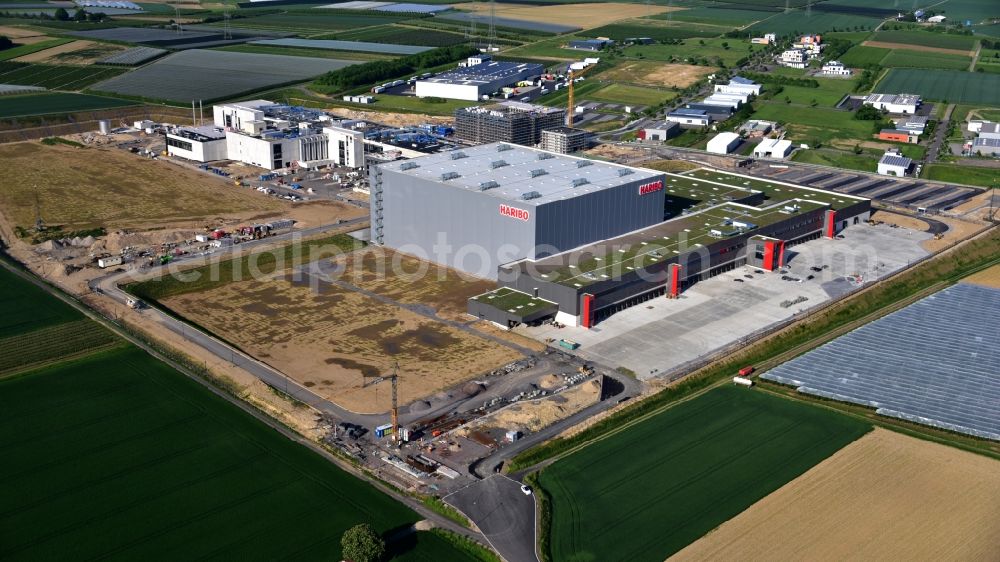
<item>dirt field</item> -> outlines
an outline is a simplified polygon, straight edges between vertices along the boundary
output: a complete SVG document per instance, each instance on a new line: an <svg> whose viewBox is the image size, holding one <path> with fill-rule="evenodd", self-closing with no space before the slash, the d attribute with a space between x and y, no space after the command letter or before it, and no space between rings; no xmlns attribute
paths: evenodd
<svg viewBox="0 0 1000 562"><path fill-rule="evenodd" d="M36 196L42 219L49 225L63 225L66 231L103 226L110 230L122 228L148 228L159 225L177 226L179 220L210 219L223 215L238 213L263 216L286 214L292 205L247 189L239 189L215 177L166 161L151 161L114 148L77 148L59 145L48 146L35 142L0 145L0 157L9 172L0 177L0 209L11 224L27 227L34 224Z"/></svg>
<svg viewBox="0 0 1000 562"><path fill-rule="evenodd" d="M672 86L685 87L696 82L702 77L712 73L714 69L708 67L680 64L669 64L653 61L625 61L596 76L600 79L619 82L647 85Z"/></svg>
<svg viewBox="0 0 1000 562"><path fill-rule="evenodd" d="M966 56L970 56L975 51L969 51L916 45L900 43L873 41L865 41L861 44L865 46L889 49L899 49L924 52L934 52L946 54L952 54Z"/></svg>
<svg viewBox="0 0 1000 562"><path fill-rule="evenodd" d="M1000 560L1000 461L876 428L872 433L851 444L672 557L671 561L702 560L808 560L812 562L842 560Z"/></svg>
<svg viewBox="0 0 1000 562"><path fill-rule="evenodd" d="M542 22L549 22L589 28L598 27L624 19L658 14L678 10L683 8L619 3L596 3L592 4L565 4L546 6L523 6L515 4L498 4L495 9L495 13L499 17ZM459 10L489 13L490 4L485 2L475 2L473 3L456 5Z"/></svg>
<svg viewBox="0 0 1000 562"><path fill-rule="evenodd" d="M963 280L964 282L976 284L994 288L1000 288L1000 265L996 265L987 269L968 277Z"/></svg>
<svg viewBox="0 0 1000 562"><path fill-rule="evenodd" d="M589 380L576 387L565 391L557 395L533 401L516 404L482 418L470 425L469 430L492 428L508 430L515 429L529 433L534 433L597 402L600 398L601 384L599 380ZM562 379L556 375L546 375L553 378L554 383L551 388L560 385Z"/></svg>
<svg viewBox="0 0 1000 562"><path fill-rule="evenodd" d="M36 63L43 62L65 64L87 65L116 52L126 50L123 46L96 43L92 41L79 40L61 45L19 57L13 60L20 62L31 62Z"/></svg>
<svg viewBox="0 0 1000 562"><path fill-rule="evenodd" d="M211 330L313 390L352 411L373 413L386 411L391 403L388 391L377 387L361 388L362 374L375 374L388 371L395 360L400 366L399 402L406 403L429 395L520 357L515 351L391 305L382 303L356 292L324 284L314 291L309 285L282 274L270 280L257 280L234 283L213 292L191 294L167 299L164 304L197 323Z"/></svg>

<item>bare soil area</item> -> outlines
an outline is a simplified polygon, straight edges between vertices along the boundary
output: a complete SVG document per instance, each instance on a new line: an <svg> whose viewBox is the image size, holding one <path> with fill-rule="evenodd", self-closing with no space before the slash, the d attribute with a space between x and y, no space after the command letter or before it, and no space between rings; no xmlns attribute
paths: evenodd
<svg viewBox="0 0 1000 562"><path fill-rule="evenodd" d="M77 40L13 59L18 62L72 64L79 65L88 65L114 53L125 50L124 46L105 44L84 40Z"/></svg>
<svg viewBox="0 0 1000 562"><path fill-rule="evenodd" d="M68 146L46 146L35 141L0 145L0 159L10 172L0 176L0 209L10 225L26 227L35 225L36 205L42 219L49 225L61 225L67 230L104 227L110 230L125 228L144 229L160 226L178 227L180 222L243 214L248 217L274 217L287 214L293 205L250 190L237 188L230 183L166 160L151 160L114 148L76 148Z"/></svg>
<svg viewBox="0 0 1000 562"><path fill-rule="evenodd" d="M850 560L1000 560L1000 461L877 428L872 433L851 444L675 555L671 560L799 560L812 562Z"/></svg>
<svg viewBox="0 0 1000 562"><path fill-rule="evenodd" d="M597 78L616 82L631 83L650 86L672 86L685 87L696 82L703 77L714 72L714 68L682 64L671 64L654 61L625 61L598 75Z"/></svg>
<svg viewBox="0 0 1000 562"><path fill-rule="evenodd" d="M889 49L899 49L915 51L929 52L933 52L966 56L971 56L975 51L969 51L953 49L941 48L900 43L873 41L865 41L861 44L865 46Z"/></svg>
<svg viewBox="0 0 1000 562"><path fill-rule="evenodd" d="M481 429L485 430L492 429L507 430L514 429L527 433L534 433L595 403L600 399L601 381L596 379L587 381L574 388L569 389L556 395L532 401L518 403L481 418L469 426L469 430ZM558 379L558 385L562 379L556 375L547 375Z"/></svg>
<svg viewBox="0 0 1000 562"><path fill-rule="evenodd" d="M396 360L400 366L399 402L406 403L422 398L516 359L521 355L511 349L394 306L382 303L358 293L327 284L311 287L307 279L297 280L290 274L282 274L272 278L233 283L215 291L178 296L165 300L165 305L276 368L315 392L352 411L374 413L386 411L390 405L390 393L375 386L362 390L363 375L374 375L389 371Z"/></svg>
<svg viewBox="0 0 1000 562"><path fill-rule="evenodd" d="M446 124L451 124L453 119L450 117L421 114L365 111L351 109L340 107L329 107L324 110L334 115L349 119L366 120L370 120L396 127L412 126L416 126L427 123Z"/></svg>
<svg viewBox="0 0 1000 562"><path fill-rule="evenodd" d="M573 4L564 4L545 6L526 6L515 4L498 4L495 8L496 15L500 17L532 21L564 24L587 28L598 27L624 19L658 14L683 9L674 7L637 4L613 3ZM467 4L460 4L456 7L465 11L490 13L490 3L474 2Z"/></svg>
<svg viewBox="0 0 1000 562"><path fill-rule="evenodd" d="M989 268L964 279L963 282L971 283L1000 289L1000 265L996 265Z"/></svg>

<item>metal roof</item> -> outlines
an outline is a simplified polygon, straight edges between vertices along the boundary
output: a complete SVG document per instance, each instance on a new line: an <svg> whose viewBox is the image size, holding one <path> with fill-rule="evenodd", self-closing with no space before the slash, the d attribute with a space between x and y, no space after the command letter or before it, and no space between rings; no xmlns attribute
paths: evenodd
<svg viewBox="0 0 1000 562"><path fill-rule="evenodd" d="M992 138L977 137L973 142L973 146L981 146L996 147L1000 147L1000 139Z"/></svg>
<svg viewBox="0 0 1000 562"><path fill-rule="evenodd" d="M532 74L541 75L544 71L544 65L533 63L494 61L488 61L481 64L461 68L443 73L434 77L425 79L419 82L469 85L467 84L485 84L513 76L527 70Z"/></svg>
<svg viewBox="0 0 1000 562"><path fill-rule="evenodd" d="M879 164L909 168L912 164L912 159L909 158L891 154L885 154L880 160Z"/></svg>
<svg viewBox="0 0 1000 562"><path fill-rule="evenodd" d="M919 104L921 99L919 95L909 94L888 94L876 93L868 96L865 101L869 103L895 104L898 105L914 105Z"/></svg>
<svg viewBox="0 0 1000 562"><path fill-rule="evenodd" d="M668 115L691 117L707 117L707 111L700 109L681 108L671 111Z"/></svg>
<svg viewBox="0 0 1000 562"><path fill-rule="evenodd" d="M390 170L497 198L516 202L520 205L536 206L614 187L639 180L661 177L662 173L566 155L505 143L493 143L379 165L384 170Z"/></svg>

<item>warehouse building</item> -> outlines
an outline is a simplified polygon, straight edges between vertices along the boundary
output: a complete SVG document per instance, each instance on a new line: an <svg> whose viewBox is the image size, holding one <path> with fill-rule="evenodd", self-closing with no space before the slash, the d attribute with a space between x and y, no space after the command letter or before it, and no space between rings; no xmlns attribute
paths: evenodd
<svg viewBox="0 0 1000 562"><path fill-rule="evenodd" d="M499 91L503 88L538 77L544 73L544 66L536 63L508 62L492 61L487 54L477 57L470 57L465 66L424 79L417 80L415 84L415 94L419 97L438 97L442 98L475 101L480 100Z"/></svg>
<svg viewBox="0 0 1000 562"><path fill-rule="evenodd" d="M226 132L218 127L210 126L203 126L199 127L180 127L168 132L166 136L167 153L171 156L175 156L198 162L208 162L227 159L226 140Z"/></svg>
<svg viewBox="0 0 1000 562"><path fill-rule="evenodd" d="M682 132L680 124L674 121L668 121L666 120L661 122L650 125L642 129L637 132L637 138L641 140L652 141L665 141L678 135Z"/></svg>
<svg viewBox="0 0 1000 562"><path fill-rule="evenodd" d="M505 142L528 146L534 146L540 142L542 130L563 127L566 117L565 109L548 107L513 101L505 101L493 105L462 108L455 111L455 137L476 143Z"/></svg>
<svg viewBox="0 0 1000 562"><path fill-rule="evenodd" d="M761 158L768 158L783 159L788 157L792 153L792 141L775 139L770 139L764 138L754 149L754 157Z"/></svg>
<svg viewBox="0 0 1000 562"><path fill-rule="evenodd" d="M739 76L735 76L729 80L728 84L716 84L713 91L717 93L729 94L736 93L736 94L759 95L762 89L762 85L745 78Z"/></svg>
<svg viewBox="0 0 1000 562"><path fill-rule="evenodd" d="M903 94L898 95L892 94L885 94L875 93L866 97L863 103L894 114L912 114L916 112L921 103L921 99L919 95Z"/></svg>
<svg viewBox="0 0 1000 562"><path fill-rule="evenodd" d="M709 114L703 109L680 108L667 113L665 117L665 121L688 127L707 127L711 121Z"/></svg>
<svg viewBox="0 0 1000 562"><path fill-rule="evenodd" d="M885 152L878 163L877 168L877 174L902 177L908 174L913 165L912 159L902 156L898 150L890 149Z"/></svg>
<svg viewBox="0 0 1000 562"><path fill-rule="evenodd" d="M741 139L739 134L731 132L723 132L708 141L706 148L707 152L718 154L728 154L740 145Z"/></svg>
<svg viewBox="0 0 1000 562"><path fill-rule="evenodd" d="M784 266L791 245L821 237L834 238L839 230L869 219L870 203L869 199L713 170L702 169L682 174L666 173L666 202L669 207L679 208L676 218L579 248L534 260L528 258L499 267L500 289L469 299L468 313L506 328L522 323L539 322L549 318L565 324L589 328L617 311L658 298L676 298L687 286L745 264L774 272Z"/></svg>
<svg viewBox="0 0 1000 562"><path fill-rule="evenodd" d="M544 129L541 133L541 149L562 154L567 154L588 148L591 133L586 130L568 127L556 127L549 129Z"/></svg>
<svg viewBox="0 0 1000 562"><path fill-rule="evenodd" d="M376 243L481 277L496 279L499 265L523 259L534 260L656 224L664 220L664 174L503 143L495 143L375 166L370 177L372 240Z"/></svg>

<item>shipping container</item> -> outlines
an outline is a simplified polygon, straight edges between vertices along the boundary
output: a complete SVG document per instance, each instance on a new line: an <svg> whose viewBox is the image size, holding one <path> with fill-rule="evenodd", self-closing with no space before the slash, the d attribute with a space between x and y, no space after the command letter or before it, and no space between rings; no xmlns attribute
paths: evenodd
<svg viewBox="0 0 1000 562"><path fill-rule="evenodd" d="M114 266L122 264L122 260L121 256L110 256L112 257L100 258L98 261L98 266L101 268L105 268Z"/></svg>
<svg viewBox="0 0 1000 562"><path fill-rule="evenodd" d="M580 347L580 344L574 341L565 339L559 339L559 346L570 350L574 350Z"/></svg>

